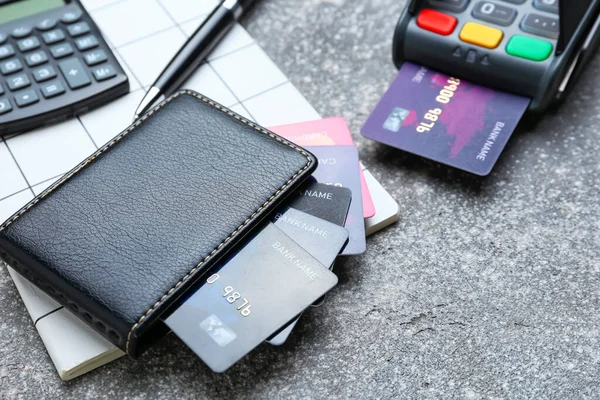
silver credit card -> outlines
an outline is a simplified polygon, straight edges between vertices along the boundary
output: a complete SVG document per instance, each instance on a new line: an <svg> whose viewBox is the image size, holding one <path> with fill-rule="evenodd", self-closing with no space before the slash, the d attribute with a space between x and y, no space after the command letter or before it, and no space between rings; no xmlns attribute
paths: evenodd
<svg viewBox="0 0 600 400"><path fill-rule="evenodd" d="M269 223L251 239L231 258L213 271L202 286L164 321L214 372L223 372L332 288L337 284L337 277L273 224Z"/></svg>

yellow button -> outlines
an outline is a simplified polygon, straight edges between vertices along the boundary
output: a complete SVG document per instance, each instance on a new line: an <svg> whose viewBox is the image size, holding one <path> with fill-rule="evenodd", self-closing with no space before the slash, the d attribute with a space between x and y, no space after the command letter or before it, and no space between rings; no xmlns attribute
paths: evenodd
<svg viewBox="0 0 600 400"><path fill-rule="evenodd" d="M497 47L502 39L503 33L501 30L484 25L472 22L467 22L464 26L461 31L459 36L462 41L492 49Z"/></svg>

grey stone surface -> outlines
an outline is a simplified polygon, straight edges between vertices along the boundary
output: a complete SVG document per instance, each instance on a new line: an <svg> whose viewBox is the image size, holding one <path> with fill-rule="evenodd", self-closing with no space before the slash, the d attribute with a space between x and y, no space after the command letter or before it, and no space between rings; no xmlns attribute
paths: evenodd
<svg viewBox="0 0 600 400"><path fill-rule="evenodd" d="M358 130L395 74L390 55L392 32L403 2L388 0L265 0L244 20L249 30L322 115L347 117L364 162L400 204L401 222L369 239L367 254L347 259L336 267L340 280L323 307L306 312L289 342L279 349L264 344L225 374L213 374L175 336L167 337L137 362L124 358L68 383L61 383L5 269L0 268L0 398L227 398L454 398L561 399L600 398L600 156L600 59L596 56L566 104L536 121L530 118L521 124L491 176L481 180L360 138Z"/></svg>

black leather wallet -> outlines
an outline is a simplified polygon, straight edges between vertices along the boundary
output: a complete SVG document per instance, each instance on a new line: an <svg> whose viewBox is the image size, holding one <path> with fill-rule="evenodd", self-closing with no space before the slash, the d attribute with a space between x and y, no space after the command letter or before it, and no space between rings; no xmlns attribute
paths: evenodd
<svg viewBox="0 0 600 400"><path fill-rule="evenodd" d="M247 234L316 168L316 159L307 151L223 107L195 92L181 91L168 98L80 164L0 226L0 255L6 262L132 357L138 356L156 339L168 330L158 318L220 258Z"/></svg>

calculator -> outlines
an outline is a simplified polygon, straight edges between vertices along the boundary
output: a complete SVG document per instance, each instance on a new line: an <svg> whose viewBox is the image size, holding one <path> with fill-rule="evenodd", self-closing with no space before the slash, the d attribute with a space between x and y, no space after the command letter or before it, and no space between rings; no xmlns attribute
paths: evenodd
<svg viewBox="0 0 600 400"><path fill-rule="evenodd" d="M424 65L444 73L476 83L531 98L528 111L541 112L551 105L564 99L585 66L598 47L600 0L574 0L570 1L548 0L411 0L404 10L396 27L393 46L393 56L396 66L400 67L405 60Z"/></svg>
<svg viewBox="0 0 600 400"><path fill-rule="evenodd" d="M0 0L0 136L22 132L44 125L57 122L100 106L128 92L129 84L127 76L102 37L98 28L78 0Z"/></svg>

